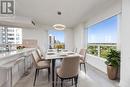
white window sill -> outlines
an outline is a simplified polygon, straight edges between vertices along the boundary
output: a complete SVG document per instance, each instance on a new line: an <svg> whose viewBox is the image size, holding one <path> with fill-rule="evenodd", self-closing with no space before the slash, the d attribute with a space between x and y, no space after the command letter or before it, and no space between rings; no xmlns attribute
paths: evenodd
<svg viewBox="0 0 130 87"><path fill-rule="evenodd" d="M90 56L94 58L98 58L103 61L104 61L105 63L106 59L101 57L90 54L87 54L87 56Z"/></svg>
<svg viewBox="0 0 130 87"><path fill-rule="evenodd" d="M107 73L107 67L105 63L104 63L106 59L96 56L89 54L87 54L86 57L87 64L88 63L101 71Z"/></svg>

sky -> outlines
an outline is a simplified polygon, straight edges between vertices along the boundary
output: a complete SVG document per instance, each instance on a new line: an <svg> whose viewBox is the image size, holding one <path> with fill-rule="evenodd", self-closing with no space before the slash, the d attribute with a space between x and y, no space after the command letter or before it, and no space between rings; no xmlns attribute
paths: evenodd
<svg viewBox="0 0 130 87"><path fill-rule="evenodd" d="M106 19L106 20L91 26L88 28L88 32L85 33L88 33L88 43L117 43L117 16L114 16L108 19Z"/></svg>
<svg viewBox="0 0 130 87"><path fill-rule="evenodd" d="M64 31L61 31L49 30L49 35L55 36L56 40L60 40L58 41L64 42Z"/></svg>

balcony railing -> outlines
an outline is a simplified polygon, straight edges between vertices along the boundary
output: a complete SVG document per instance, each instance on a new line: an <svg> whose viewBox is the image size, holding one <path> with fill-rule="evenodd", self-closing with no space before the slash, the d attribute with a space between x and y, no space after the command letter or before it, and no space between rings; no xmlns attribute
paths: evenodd
<svg viewBox="0 0 130 87"><path fill-rule="evenodd" d="M116 48L116 43L89 43L87 46L87 53L89 54L103 58L106 58L109 50L112 49L116 49L117 47Z"/></svg>

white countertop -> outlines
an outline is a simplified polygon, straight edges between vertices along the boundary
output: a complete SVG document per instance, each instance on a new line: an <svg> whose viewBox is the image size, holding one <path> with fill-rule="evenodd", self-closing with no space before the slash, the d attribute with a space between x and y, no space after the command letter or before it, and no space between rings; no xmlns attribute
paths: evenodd
<svg viewBox="0 0 130 87"><path fill-rule="evenodd" d="M15 55L23 53L30 51L35 50L35 48L26 48L22 49L14 51L6 52L0 53L0 59L1 59Z"/></svg>
<svg viewBox="0 0 130 87"><path fill-rule="evenodd" d="M23 48L25 49L15 50L17 51L12 51L8 52L0 53L0 66L11 61L18 59L17 56L21 55L22 53L22 56L25 56L26 54L27 53L28 56L28 53L26 52L32 51L36 50L36 48ZM16 56L16 57L15 58L15 56Z"/></svg>

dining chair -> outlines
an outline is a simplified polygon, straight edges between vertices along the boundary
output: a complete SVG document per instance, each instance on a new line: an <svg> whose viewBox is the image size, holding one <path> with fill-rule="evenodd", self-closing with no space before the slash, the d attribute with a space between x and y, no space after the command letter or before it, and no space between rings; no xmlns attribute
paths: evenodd
<svg viewBox="0 0 130 87"><path fill-rule="evenodd" d="M36 68L35 72L34 83L33 81L33 86L35 86L35 85L37 74L39 74L39 70L46 69L48 69L48 81L50 77L50 63L46 61L41 61L39 60L39 56L38 56L36 51L35 50L32 54L33 62L34 67Z"/></svg>
<svg viewBox="0 0 130 87"><path fill-rule="evenodd" d="M77 48L75 48L74 47L73 52L77 53Z"/></svg>
<svg viewBox="0 0 130 87"><path fill-rule="evenodd" d="M45 61L50 62L50 60L45 59L44 53L43 55L40 49L37 49L36 51L39 57L40 62L41 61Z"/></svg>
<svg viewBox="0 0 130 87"><path fill-rule="evenodd" d="M80 57L78 56L73 56L69 57L66 57L64 58L60 67L60 68L57 69L56 76L56 85L57 87L57 82L59 77L61 81L61 87L63 87L63 81L69 79L71 79L73 84L73 79L75 82L75 87L77 87L78 79L79 65L80 61Z"/></svg>
<svg viewBox="0 0 130 87"><path fill-rule="evenodd" d="M83 56L81 57L80 58L80 69L81 71L81 66L84 65L84 69L86 74L86 65L87 61L86 63L86 57L87 49L80 49L80 50L79 54Z"/></svg>
<svg viewBox="0 0 130 87"><path fill-rule="evenodd" d="M36 49L36 50L39 56L42 57L43 57L44 60L44 56L39 48Z"/></svg>

